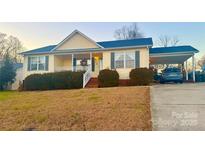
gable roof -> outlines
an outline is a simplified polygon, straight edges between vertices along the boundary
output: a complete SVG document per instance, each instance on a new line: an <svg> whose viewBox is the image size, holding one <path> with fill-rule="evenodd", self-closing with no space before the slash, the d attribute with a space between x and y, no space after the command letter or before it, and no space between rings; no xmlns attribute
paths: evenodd
<svg viewBox="0 0 205 154"><path fill-rule="evenodd" d="M153 45L152 38L142 38L138 39L123 40L109 41L98 42L96 43L102 46L102 48L108 49L111 48L124 48L129 47L146 46L151 46ZM57 45L50 45L48 46L47 46L35 49L28 51L23 52L20 54L36 54L40 53L38 54L48 53L54 51L57 47Z"/></svg>
<svg viewBox="0 0 205 154"><path fill-rule="evenodd" d="M74 36L74 35L78 33L79 34L82 36L96 45L100 48L102 48L102 46L95 42L95 41L88 37L84 34L81 32L77 30L74 30L71 34L67 36L64 40L57 44L56 47L55 47L51 50L54 51L55 50L68 40Z"/></svg>
<svg viewBox="0 0 205 154"><path fill-rule="evenodd" d="M99 42L96 42L105 48L112 48L119 47L117 48L121 47L125 47L138 46L152 46L153 44L152 38L140 38L136 39L122 40L109 41Z"/></svg>
<svg viewBox="0 0 205 154"><path fill-rule="evenodd" d="M197 49L191 46L175 46L173 47L162 47L150 48L150 54L164 54L169 53L186 52L195 53L199 52Z"/></svg>

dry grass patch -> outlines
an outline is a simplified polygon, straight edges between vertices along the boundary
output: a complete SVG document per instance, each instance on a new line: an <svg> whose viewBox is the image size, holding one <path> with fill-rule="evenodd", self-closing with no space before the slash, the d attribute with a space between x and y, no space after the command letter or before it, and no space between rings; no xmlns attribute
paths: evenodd
<svg viewBox="0 0 205 154"><path fill-rule="evenodd" d="M6 92L8 93L0 92L0 130L151 130L150 98L149 91L149 87L118 87L114 88L107 88L71 90L44 91L32 92Z"/></svg>

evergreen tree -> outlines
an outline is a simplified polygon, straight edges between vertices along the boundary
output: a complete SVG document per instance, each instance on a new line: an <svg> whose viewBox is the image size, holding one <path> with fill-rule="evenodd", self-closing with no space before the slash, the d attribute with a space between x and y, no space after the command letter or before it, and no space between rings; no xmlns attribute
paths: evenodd
<svg viewBox="0 0 205 154"><path fill-rule="evenodd" d="M16 73L14 66L13 60L10 58L8 54L4 56L3 60L3 64L1 68L0 69L0 90L4 90L8 85L13 83L15 79Z"/></svg>

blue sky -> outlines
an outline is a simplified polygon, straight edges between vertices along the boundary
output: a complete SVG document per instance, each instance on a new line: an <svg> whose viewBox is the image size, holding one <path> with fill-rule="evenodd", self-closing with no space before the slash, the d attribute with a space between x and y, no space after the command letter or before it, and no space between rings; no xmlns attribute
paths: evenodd
<svg viewBox="0 0 205 154"><path fill-rule="evenodd" d="M52 44L57 44L74 30L78 29L89 37L96 41L114 40L114 31L119 28L120 28L124 25L129 25L132 23L124 22L81 22L77 23L67 22L34 23L0 23L0 32L15 36L19 38L22 42L26 49L31 49ZM187 23L175 22L177 23L171 22L150 22L152 23L146 22L138 22L138 25L141 31L144 33L145 37L152 37L155 45L157 40L160 35L167 35L171 37L176 37L180 40L179 45L191 45L196 48L200 50L200 54L197 56L205 55L205 23L191 22Z"/></svg>

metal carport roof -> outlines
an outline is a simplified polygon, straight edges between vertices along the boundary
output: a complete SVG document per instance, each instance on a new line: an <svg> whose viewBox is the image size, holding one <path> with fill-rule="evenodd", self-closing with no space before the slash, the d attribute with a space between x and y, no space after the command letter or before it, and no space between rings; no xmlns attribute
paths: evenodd
<svg viewBox="0 0 205 154"><path fill-rule="evenodd" d="M150 64L182 64L196 53L200 52L192 46L175 46L173 47L164 47L150 48Z"/></svg>

